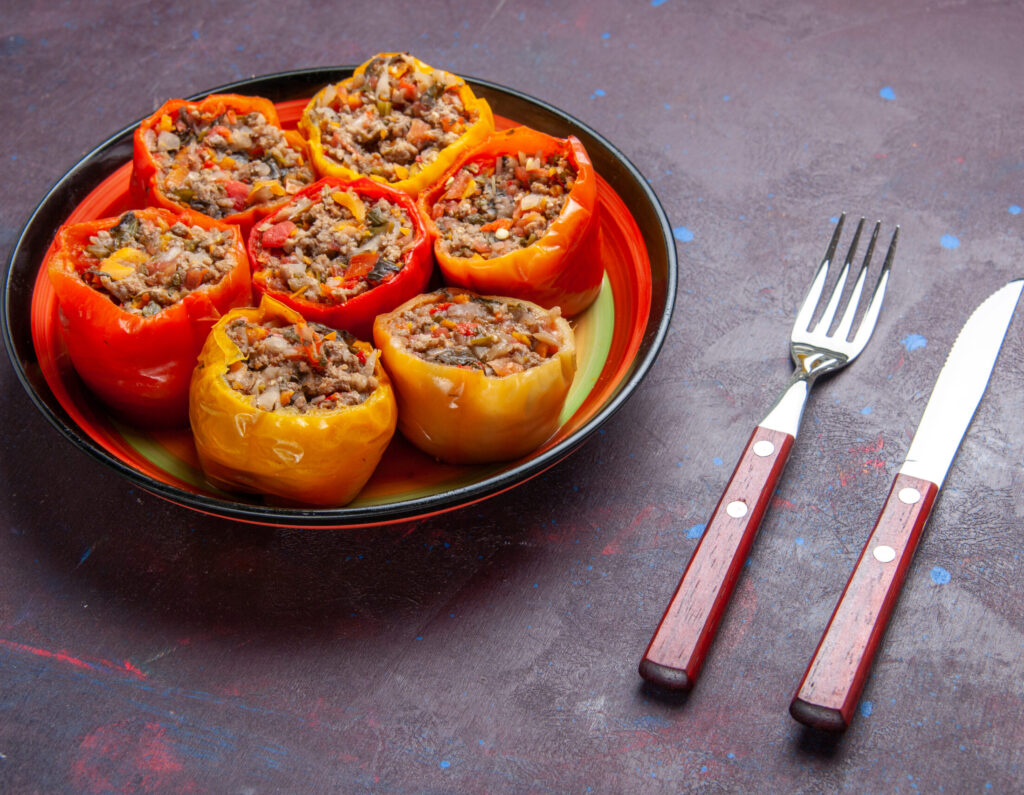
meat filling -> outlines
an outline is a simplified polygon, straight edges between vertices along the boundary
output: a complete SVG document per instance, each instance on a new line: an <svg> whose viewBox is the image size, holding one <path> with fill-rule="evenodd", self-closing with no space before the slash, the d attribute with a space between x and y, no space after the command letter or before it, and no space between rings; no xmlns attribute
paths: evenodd
<svg viewBox="0 0 1024 795"><path fill-rule="evenodd" d="M469 293L442 290L432 294L432 301L421 303L395 317L391 329L407 350L426 361L440 364L482 370L486 375L500 377L521 372L542 364L557 353L562 343L554 320L558 315L558 309L545 312L511 299L497 300L473 295Z"/></svg>
<svg viewBox="0 0 1024 795"><path fill-rule="evenodd" d="M365 71L346 86L342 84L330 86L318 95L317 104L311 109L311 119L319 129L325 155L360 174L379 176L391 183L406 179L434 160L441 151L457 141L477 119L477 113L467 111L458 93L459 79L449 73L437 70L427 73L417 69L415 60L405 53L372 59Z"/></svg>
<svg viewBox="0 0 1024 795"><path fill-rule="evenodd" d="M316 197L303 196L255 228L265 255L266 287L314 302L335 305L340 304L394 277L403 268L405 252L414 241L412 220L404 209L384 198L366 201L351 190L338 190L326 185Z"/></svg>
<svg viewBox="0 0 1024 795"><path fill-rule="evenodd" d="M259 111L241 115L230 109L220 115L204 114L194 107L183 105L175 116L163 115L155 130L149 128L143 132L144 141L159 168L158 185L168 197L212 217L221 218L255 207L272 203L295 193L314 181L314 173L301 152L290 145L281 129L269 124Z"/></svg>
<svg viewBox="0 0 1024 795"><path fill-rule="evenodd" d="M87 267L80 272L82 279L95 289L106 294L125 311L150 317L176 303L186 294L217 283L237 265L233 238L228 232L218 229L205 229L180 222L170 225L160 219L155 222L128 212L121 217L116 225L91 237L83 253Z"/></svg>
<svg viewBox="0 0 1024 795"><path fill-rule="evenodd" d="M276 411L287 407L290 412L302 414L312 409L328 409L361 404L378 388L378 381L374 374L376 352L363 350L355 346L353 337L343 331L336 331L315 323L280 324L273 322L255 323L239 317L225 331L246 358L232 364L226 376L227 383L237 391L254 397L256 407L266 411Z"/></svg>
<svg viewBox="0 0 1024 795"><path fill-rule="evenodd" d="M432 209L432 215L441 234L440 241L443 250L451 256L470 258L476 255L491 259L530 245L543 235L562 210L576 177L575 169L564 156L527 155L521 152L516 155L502 155L489 164L474 161L464 166L447 181L444 192Z"/></svg>

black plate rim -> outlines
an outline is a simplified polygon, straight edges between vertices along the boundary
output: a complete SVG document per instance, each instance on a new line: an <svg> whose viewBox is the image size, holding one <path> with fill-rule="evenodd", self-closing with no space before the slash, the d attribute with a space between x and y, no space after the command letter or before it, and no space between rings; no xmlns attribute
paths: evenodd
<svg viewBox="0 0 1024 795"><path fill-rule="evenodd" d="M633 370L606 404L579 429L546 451L506 471L448 491L395 503L332 509L295 508L236 502L191 493L149 477L130 467L87 437L63 410L57 411L41 398L28 371L36 359L29 332L26 352L24 336L19 340L12 327L12 278L18 265L36 280L28 248L38 249L40 234L49 242L54 225L43 217L52 205L61 203L70 192L81 191L83 197L125 160L111 153L124 145L142 119L122 128L81 157L44 195L21 230L3 274L3 339L16 376L34 405L57 430L77 448L146 491L178 505L226 519L275 526L342 528L370 527L419 518L464 507L528 481L568 456L623 406L652 367L666 339L675 307L678 263L670 225L662 205L642 173L617 147L584 123L555 106L520 91L485 80L464 76L475 90L515 98L561 120L581 138L597 142L627 172L648 203L665 248L664 303L659 314L654 301ZM306 89L343 79L353 73L354 65L300 69L261 75L227 83L187 97L193 100L215 93L254 93L279 101L297 98L304 94L285 95L292 84Z"/></svg>

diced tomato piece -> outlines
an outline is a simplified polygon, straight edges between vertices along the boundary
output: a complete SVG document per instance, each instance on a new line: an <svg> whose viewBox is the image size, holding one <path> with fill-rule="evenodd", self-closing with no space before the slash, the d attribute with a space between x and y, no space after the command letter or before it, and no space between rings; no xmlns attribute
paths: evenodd
<svg viewBox="0 0 1024 795"><path fill-rule="evenodd" d="M451 302L442 302L437 304L429 310L429 314L433 315L438 312L445 310L451 306Z"/></svg>
<svg viewBox="0 0 1024 795"><path fill-rule="evenodd" d="M424 120L416 118L411 122L409 131L406 135L406 139L415 146L420 147L431 140L430 132L431 128Z"/></svg>
<svg viewBox="0 0 1024 795"><path fill-rule="evenodd" d="M281 247L295 229L296 225L291 220L286 220L281 222L274 224L264 231L261 236L261 241L263 246L269 248Z"/></svg>
<svg viewBox="0 0 1024 795"><path fill-rule="evenodd" d="M232 199L234 208L240 210L244 208L250 191L250 187L244 183L236 180L227 180L223 183L228 197Z"/></svg>
<svg viewBox="0 0 1024 795"><path fill-rule="evenodd" d="M496 231L499 229L510 229L513 221L509 218L499 218L481 226L480 230L484 232L491 231Z"/></svg>
<svg viewBox="0 0 1024 795"><path fill-rule="evenodd" d="M354 280L365 276L372 271L378 260L379 256L377 252L361 252L354 255L350 260L344 276L345 280Z"/></svg>
<svg viewBox="0 0 1024 795"><path fill-rule="evenodd" d="M464 336L474 336L478 328L478 324L474 322L462 322L455 325L458 333Z"/></svg>
<svg viewBox="0 0 1024 795"><path fill-rule="evenodd" d="M462 199L469 184L472 180L471 174L464 170L460 170L453 178L452 182L445 193L440 200L449 199L460 200Z"/></svg>

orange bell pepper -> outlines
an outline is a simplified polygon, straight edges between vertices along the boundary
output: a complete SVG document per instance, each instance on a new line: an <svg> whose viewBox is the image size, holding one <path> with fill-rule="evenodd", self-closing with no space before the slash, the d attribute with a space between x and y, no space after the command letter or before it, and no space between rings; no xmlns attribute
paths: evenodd
<svg viewBox="0 0 1024 795"><path fill-rule="evenodd" d="M418 448L440 460L457 464L478 463L515 459L536 449L558 429L560 415L576 371L575 344L572 328L562 316L552 318L553 332L561 343L557 351L538 366L500 377L488 375L481 369L426 361L407 349L396 330L403 324L402 315L408 309L434 303L442 313L446 303L470 292L454 288L417 296L389 313L379 316L374 323L374 340L395 387L399 409L399 430ZM545 315L543 308L525 301L488 296L489 300L524 304Z"/></svg>
<svg viewBox="0 0 1024 795"><path fill-rule="evenodd" d="M71 361L83 381L102 399L133 422L148 426L170 426L186 424L189 380L199 352L211 327L224 312L252 302L249 265L239 228L197 215L181 215L162 208L145 208L121 216L68 225L59 229L48 265L48 275L58 301L65 341ZM221 229L229 235L236 264L219 282L185 294L181 300L148 317L124 310L107 295L83 281L84 271L101 269L122 275L134 270L132 253L144 254L137 249L124 248L102 262L86 250L92 237L130 216L169 228L179 221L206 229ZM166 234L166 245L172 245L175 237Z"/></svg>
<svg viewBox="0 0 1024 795"><path fill-rule="evenodd" d="M385 183L414 196L438 179L461 154L484 140L494 129L493 113L487 101L477 97L463 79L432 67L405 53L381 53L358 67L352 77L326 87L315 95L305 109L298 126L307 139L312 159L318 174L348 180L363 176ZM340 158L326 149L332 132L328 121L319 117L318 108L328 108L348 120L360 116L368 126L376 125L391 114L395 104L414 106L426 95L431 103L437 99L430 92L451 93L457 96L469 120L443 130L447 133L454 129L459 137L431 158L418 155L409 163L390 162L381 156L372 167L360 168L351 157ZM421 118L414 117L400 144L411 145L421 152L427 148L433 132ZM433 79L432 88L425 90L407 77L414 72ZM365 78L369 69L370 77L382 70L387 76L387 86L383 89L379 79L372 88Z"/></svg>
<svg viewBox="0 0 1024 795"><path fill-rule="evenodd" d="M297 157L297 164L283 167L275 159L273 169L284 172L292 186L292 193L281 177L248 177L241 181L231 176L237 165L238 155L207 161L197 168L217 168L224 173L219 182L223 187L225 197L233 201L232 209L220 208L215 214L203 203L189 198L187 188L176 194L165 185L168 177L180 182L193 168L182 159L164 172L146 142L148 131L158 137L161 133L178 135L184 145L188 140L211 134L230 135L230 129L218 120L259 112L270 126L281 128L276 107L266 98L226 94L209 96L197 102L172 98L138 126L133 139L133 169L130 182L131 195L138 204L159 206L178 211L186 210L209 215L225 222L241 226L244 234L260 219L286 203L295 191L293 186L305 186L315 179L304 138L295 130L281 130L288 147ZM210 123L196 131L179 121L181 110L186 107ZM261 160L261 153L250 150L247 156Z"/></svg>
<svg viewBox="0 0 1024 795"><path fill-rule="evenodd" d="M433 186L419 197L418 205L434 241L434 253L446 282L479 292L523 298L547 308L559 306L563 314L570 317L579 314L597 298L604 273L600 226L598 214L596 172L581 142L574 137L558 139L526 127L517 127L493 134L489 139L466 154ZM564 156L576 171L575 180L560 214L532 244L489 259L479 253L469 257L451 255L444 250L440 230L434 220L435 206L450 189L450 180L471 172L462 169L479 168L482 173L493 173L495 160L502 155L516 156L520 153L546 158ZM497 231L505 225L493 221L488 231Z"/></svg>
<svg viewBox="0 0 1024 795"><path fill-rule="evenodd" d="M225 328L239 316L256 323L275 321L283 325L305 325L301 314L265 295L258 308L238 308L222 318L210 333L193 374L190 391L190 419L199 460L206 477L217 487L272 495L287 502L337 508L353 500L376 468L395 431L397 410L392 386L378 359L373 370L379 384L376 389L363 403L326 409L310 408L303 414L288 406L271 412L256 407L255 398L230 388L224 376L232 365L245 357L228 335ZM350 338L349 346L366 355L372 355L371 344Z"/></svg>

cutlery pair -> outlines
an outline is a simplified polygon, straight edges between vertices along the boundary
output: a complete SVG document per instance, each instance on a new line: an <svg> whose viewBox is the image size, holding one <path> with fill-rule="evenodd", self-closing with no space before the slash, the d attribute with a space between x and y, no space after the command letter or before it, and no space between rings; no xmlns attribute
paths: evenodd
<svg viewBox="0 0 1024 795"><path fill-rule="evenodd" d="M882 267L858 328L850 338L881 224L876 223L850 297L834 331L833 327L865 222L860 219L836 283L818 322L811 328L846 218L841 215L807 296L798 313L789 342L795 370L777 402L753 432L640 663L638 672L647 680L666 689L688 691L693 687L797 434L809 390L818 377L840 369L859 355L872 335L883 300L900 231L895 229ZM948 357L905 462L896 477L884 507L789 710L795 719L818 728L841 731L848 725L934 499L983 394L1022 289L1024 280L1013 281L993 295L971 316Z"/></svg>

